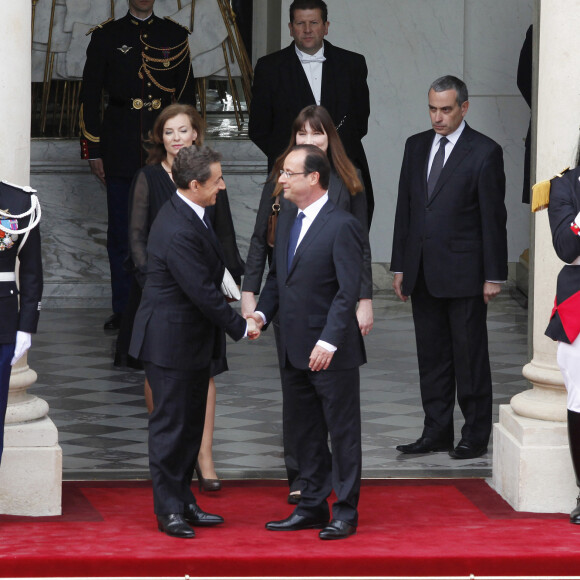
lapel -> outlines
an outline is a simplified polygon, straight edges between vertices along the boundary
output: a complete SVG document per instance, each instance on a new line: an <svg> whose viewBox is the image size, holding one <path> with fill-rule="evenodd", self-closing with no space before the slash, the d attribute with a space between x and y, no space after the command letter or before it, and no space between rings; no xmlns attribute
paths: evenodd
<svg viewBox="0 0 580 580"><path fill-rule="evenodd" d="M206 239L215 251L220 260L225 263L225 258L220 244L215 232L209 230L193 209L187 204L175 193L172 197L171 200L177 213L185 219L202 238Z"/></svg>
<svg viewBox="0 0 580 580"><path fill-rule="evenodd" d="M307 252L309 247L316 239L323 229L329 218L330 214L336 206L329 200L320 210L304 237L298 246L292 262L292 265L288 277L292 276L303 255ZM285 244L286 249L288 244Z"/></svg>
<svg viewBox="0 0 580 580"><path fill-rule="evenodd" d="M336 125L340 125L341 119L333 119L336 112L336 95L338 95L338 88L336 85L336 80L344 78L339 69L339 63L337 63L333 45L324 39L324 51L325 61L322 68L321 91L321 104L328 110Z"/></svg>
<svg viewBox="0 0 580 580"><path fill-rule="evenodd" d="M288 96L299 104L299 110L310 104L315 104L315 98L302 65L296 53L295 44L293 41L290 46L286 49L288 51L286 56L289 65L286 70L288 73L287 77L290 82Z"/></svg>
<svg viewBox="0 0 580 580"><path fill-rule="evenodd" d="M432 195L426 205L430 205L439 193L444 185L452 175L456 168L462 163L472 150L471 139L471 130L467 123L461 135L453 149L451 154L445 163ZM426 178L425 181L425 188L426 186Z"/></svg>

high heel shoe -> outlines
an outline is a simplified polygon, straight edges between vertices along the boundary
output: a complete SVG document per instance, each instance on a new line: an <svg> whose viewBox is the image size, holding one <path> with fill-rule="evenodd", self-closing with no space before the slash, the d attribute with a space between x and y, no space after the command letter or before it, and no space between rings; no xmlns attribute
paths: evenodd
<svg viewBox="0 0 580 580"><path fill-rule="evenodd" d="M200 463L196 463L195 470L198 479L199 489L200 491L213 492L221 490L221 481L218 479L207 479L203 477L199 464Z"/></svg>

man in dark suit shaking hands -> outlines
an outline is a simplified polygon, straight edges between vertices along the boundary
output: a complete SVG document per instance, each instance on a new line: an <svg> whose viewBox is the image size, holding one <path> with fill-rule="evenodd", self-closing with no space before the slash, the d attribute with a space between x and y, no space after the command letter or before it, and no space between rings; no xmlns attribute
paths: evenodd
<svg viewBox="0 0 580 580"><path fill-rule="evenodd" d="M360 489L361 455L360 390L359 366L366 361L364 345L355 314L362 271L362 233L359 221L327 200L330 169L327 155L320 148L310 145L294 146L285 160L279 181L283 184L285 198L295 203L299 210L279 214L273 263L254 316L259 326L279 313L280 331L279 351L283 396L284 421L293 426L294 448L299 450L298 466L304 485L299 504L287 519L266 523L267 530L290 531L312 528L323 528L319 534L321 539L341 539L355 533L358 522L357 507ZM332 508L333 519L330 523L327 499L334 487L337 499ZM329 433L332 445L332 455L328 447Z"/></svg>
<svg viewBox="0 0 580 580"><path fill-rule="evenodd" d="M191 482L203 433L211 360L225 355L225 331L236 341L247 335L256 339L259 333L253 320L246 321L230 307L220 289L224 273L224 256L217 237L205 215L205 208L214 204L219 191L226 188L221 174L220 155L206 147L198 149L194 146L181 150L174 161L173 178L179 190L160 210L149 233L147 276L142 299L134 323L130 354L142 360L153 394L154 410L149 417L149 462L153 485L154 505L159 530L176 537L193 538L195 534L191 526L210 526L224 522L221 516L205 513L199 507L191 490Z"/></svg>
<svg viewBox="0 0 580 580"><path fill-rule="evenodd" d="M502 149L496 142L469 127L464 120L469 106L467 88L461 80L451 75L435 80L428 93L429 112L433 129L413 136L407 140L401 172L395 222L391 270L395 272L393 286L398 297L404 301L411 295L419 365L421 397L425 414L423 433L415 443L396 446L401 453L425 453L433 451L448 451L453 459L470 459L486 454L492 425L492 390L486 322L487 303L499 293L507 274L507 249L505 195L505 180ZM454 449L453 413L456 389L459 404L465 420L459 442Z"/></svg>
<svg viewBox="0 0 580 580"><path fill-rule="evenodd" d="M290 21L288 25L293 42L282 50L260 58L255 67L249 123L249 137L268 156L268 172L272 169L277 158L286 148L291 136L293 121L304 107L315 104L324 106L331 116L349 158L361 170L367 199L369 229L374 207L373 191L367 160L361 141L367 133L370 109L366 62L363 55L337 47L325 40L329 27L327 6L323 0L294 0L290 6Z"/></svg>

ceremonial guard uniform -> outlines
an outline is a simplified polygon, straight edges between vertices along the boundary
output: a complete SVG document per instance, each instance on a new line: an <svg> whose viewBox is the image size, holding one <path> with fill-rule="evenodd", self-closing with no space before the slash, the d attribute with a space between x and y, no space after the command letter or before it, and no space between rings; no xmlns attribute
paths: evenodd
<svg viewBox="0 0 580 580"><path fill-rule="evenodd" d="M195 84L191 64L187 29L169 19L160 19L153 14L145 20L140 20L128 13L124 18L105 22L93 29L84 70L80 101L81 157L88 160L102 158L107 186L108 217L107 249L109 254L114 313L122 314L126 303L131 276L122 266L128 254L127 230L128 226L128 194L132 178L138 169L144 165L147 155L142 143L162 108L176 101L195 105ZM102 122L101 117L101 103L103 88L108 98Z"/></svg>
<svg viewBox="0 0 580 580"><path fill-rule="evenodd" d="M567 391L567 410L569 445L578 488L580 488L580 262L580 166L552 180L549 198L549 216L554 248L559 258L567 263L559 273L557 283L557 292L554 308L545 334L558 342L557 361L562 373ZM570 519L571 523L580 524L580 495L578 505L571 514Z"/></svg>
<svg viewBox="0 0 580 580"><path fill-rule="evenodd" d="M34 190L11 185L3 181L0 184L0 371L0 461L2 457L4 425L11 371L11 366L27 349L30 344L30 334L36 332L39 316L43 284L40 236L38 225L40 217L40 208ZM16 257L20 260L18 274L19 288L16 282Z"/></svg>

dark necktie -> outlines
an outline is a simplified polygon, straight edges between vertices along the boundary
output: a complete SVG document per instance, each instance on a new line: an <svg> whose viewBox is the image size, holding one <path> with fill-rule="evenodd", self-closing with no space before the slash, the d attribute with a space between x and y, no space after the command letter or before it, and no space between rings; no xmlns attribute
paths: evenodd
<svg viewBox="0 0 580 580"><path fill-rule="evenodd" d="M448 141L447 137L441 137L439 144L439 148L436 153L433 160L427 183L428 197L430 199L443 168L445 157L445 146Z"/></svg>
<svg viewBox="0 0 580 580"><path fill-rule="evenodd" d="M215 232L211 223L211 221L207 212L207 210L204 214L203 220L208 230L209 234L212 238L217 239Z"/></svg>
<svg viewBox="0 0 580 580"><path fill-rule="evenodd" d="M290 234L288 246L288 251L287 268L289 272L300 235L302 226L302 221L305 216L304 212L299 212L297 216L291 229Z"/></svg>

